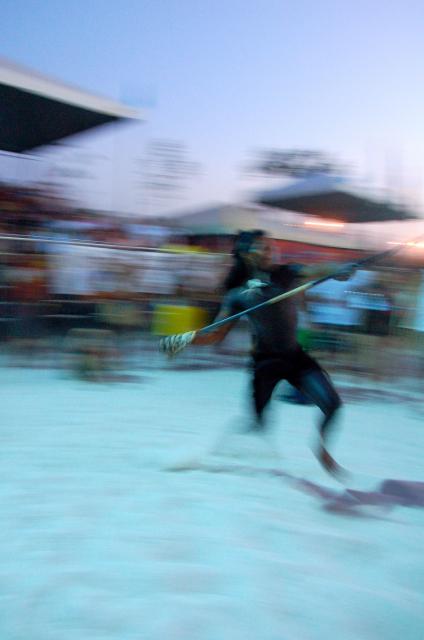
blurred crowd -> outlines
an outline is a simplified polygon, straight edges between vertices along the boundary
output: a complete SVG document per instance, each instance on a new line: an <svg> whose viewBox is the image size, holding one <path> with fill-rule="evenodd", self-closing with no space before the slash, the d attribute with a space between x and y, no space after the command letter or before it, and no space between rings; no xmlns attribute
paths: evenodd
<svg viewBox="0 0 424 640"><path fill-rule="evenodd" d="M194 320L199 324L213 313L218 304L218 290L226 260L225 255L196 246L181 232L170 226L73 209L54 189L46 185L28 188L0 185L0 286L2 292L0 310L0 338L5 349L13 354L13 362L28 364L34 355L71 344L71 351L79 341L83 350L91 353L103 351L119 352L126 336L150 335L176 327L186 330ZM179 314L171 313L173 305L181 310Z"/></svg>
<svg viewBox="0 0 424 640"><path fill-rule="evenodd" d="M421 376L424 372L424 275L418 270L390 267L368 270L360 270L347 282L330 280L310 291L304 307L300 340L310 349L320 353L321 358L327 359L329 366L354 373L362 373L376 381L394 381L402 376Z"/></svg>
<svg viewBox="0 0 424 640"><path fill-rule="evenodd" d="M229 241L200 246L189 237L164 224L156 224L73 209L52 187L45 185L28 188L0 185L0 340L9 363L27 365L48 353L67 353L78 375L97 378L106 369L112 369L125 359L125 350L132 352L137 344L142 364L144 350L156 342L156 336L197 328L209 322L217 311L221 297L220 284L229 265ZM332 368L365 375L378 380L391 380L403 375L419 380L424 372L424 282L422 270L393 267L359 271L348 283L331 280L312 290L302 304L299 341ZM245 355L249 345L248 339L239 339L246 325L241 321L238 331L229 335L223 348L218 348L220 359L228 353ZM197 357L194 349L190 358Z"/></svg>

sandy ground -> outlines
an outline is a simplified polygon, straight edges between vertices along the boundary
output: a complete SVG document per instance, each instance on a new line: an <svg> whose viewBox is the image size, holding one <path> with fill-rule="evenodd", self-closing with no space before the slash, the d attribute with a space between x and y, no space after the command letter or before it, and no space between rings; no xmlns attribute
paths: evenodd
<svg viewBox="0 0 424 640"><path fill-rule="evenodd" d="M422 640L424 625L424 484L424 437L422 405L408 390L393 396L394 389L345 388L346 406L333 450L340 463L355 472L344 488L321 470L311 452L316 409L274 401L271 415L273 444L282 457L278 464L260 438L229 436L227 450L216 457L206 454L220 432L245 424L246 373L238 370L204 371L151 370L133 383L95 384L69 380L62 371L1 368L0 377L2 390L1 421L0 640L319 640L334 636L348 640ZM177 473L165 469L184 459L202 460L203 468ZM386 479L402 481L387 485Z"/></svg>

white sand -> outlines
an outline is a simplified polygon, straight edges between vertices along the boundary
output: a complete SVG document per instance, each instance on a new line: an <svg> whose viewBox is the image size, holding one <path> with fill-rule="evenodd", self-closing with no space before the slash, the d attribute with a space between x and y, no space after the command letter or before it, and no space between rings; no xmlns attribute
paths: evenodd
<svg viewBox="0 0 424 640"><path fill-rule="evenodd" d="M131 384L87 384L68 380L58 372L1 369L1 419L0 640L327 640L330 636L345 640L421 640L424 636L424 508L365 506L348 513L326 510L326 500L301 490L295 481L265 474L189 472L173 474L162 469L171 462L207 449L220 430L242 415L246 375L238 371L182 372L151 372L144 382ZM371 490L385 478L424 481L424 428L412 405L386 402L347 404L334 452L341 463L361 474L354 481ZM344 489L322 471L311 453L315 409L273 402L274 434L283 458L283 470L341 495ZM249 453L237 462L251 464Z"/></svg>

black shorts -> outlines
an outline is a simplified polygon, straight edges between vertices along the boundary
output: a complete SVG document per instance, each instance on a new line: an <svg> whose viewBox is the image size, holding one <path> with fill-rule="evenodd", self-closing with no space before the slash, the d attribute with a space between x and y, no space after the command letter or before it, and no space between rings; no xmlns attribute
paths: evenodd
<svg viewBox="0 0 424 640"><path fill-rule="evenodd" d="M255 375L261 375L262 371L277 377L281 380L286 380L294 386L298 385L303 375L311 371L322 371L322 368L315 359L302 349L299 345L295 350L287 352L277 353L254 353L252 367Z"/></svg>
<svg viewBox="0 0 424 640"><path fill-rule="evenodd" d="M264 410L271 399L275 387L282 380L286 380L294 387L304 394L325 413L325 417L321 427L322 433L326 429L335 410L341 405L341 401L328 375L313 358L299 346L292 351L283 353L263 353L254 355L252 388L254 407L256 413L258 425L263 425L262 418Z"/></svg>

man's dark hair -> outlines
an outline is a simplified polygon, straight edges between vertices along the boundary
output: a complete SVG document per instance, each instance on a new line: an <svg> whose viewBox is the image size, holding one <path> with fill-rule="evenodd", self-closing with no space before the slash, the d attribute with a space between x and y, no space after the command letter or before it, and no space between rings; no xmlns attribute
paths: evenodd
<svg viewBox="0 0 424 640"><path fill-rule="evenodd" d="M224 281L224 290L227 291L240 286L251 276L251 272L250 268L246 263L242 254L248 253L253 243L265 235L262 230L249 230L247 231L240 231L236 237L232 253L234 262Z"/></svg>

